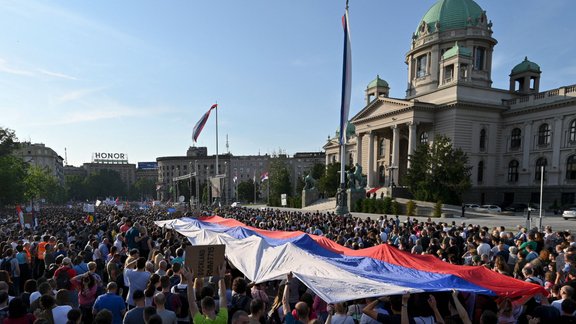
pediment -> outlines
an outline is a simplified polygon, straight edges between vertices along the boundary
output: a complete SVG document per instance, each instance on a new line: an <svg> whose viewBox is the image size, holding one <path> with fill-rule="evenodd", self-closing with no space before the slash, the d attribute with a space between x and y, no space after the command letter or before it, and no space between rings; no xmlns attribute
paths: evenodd
<svg viewBox="0 0 576 324"><path fill-rule="evenodd" d="M382 98L382 97L374 100L354 116L351 120L352 123L363 120L368 119L374 118L396 112L404 111L407 108L411 107L415 104L413 102L404 100L388 98Z"/></svg>

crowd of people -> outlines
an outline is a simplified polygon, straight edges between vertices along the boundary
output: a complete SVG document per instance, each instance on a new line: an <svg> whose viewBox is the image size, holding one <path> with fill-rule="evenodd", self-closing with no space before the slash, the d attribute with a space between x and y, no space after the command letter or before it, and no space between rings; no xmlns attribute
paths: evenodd
<svg viewBox="0 0 576 324"><path fill-rule="evenodd" d="M188 240L176 232L155 225L153 221L174 218L165 209L124 209L100 206L91 218L80 207L44 207L37 218L37 224L22 224L12 210L0 210L0 247L3 257L0 263L0 324L25 323L195 323L274 324L311 323L324 324L438 323L576 323L576 239L571 233L547 227L543 230L522 228L508 229L501 226L490 228L453 221L448 223L433 219L419 221L415 218L382 215L364 219L319 212L285 211L274 209L226 208L215 211L207 209L193 217L214 214L235 219L250 226L273 231L300 231L323 236L351 249L361 249L380 244L388 244L409 253L430 254L444 261L464 266L482 266L507 276L542 286L549 295L527 296L515 300L455 291L389 296L328 304L290 274L282 281L254 284L230 264L222 264L216 277L198 278L185 266L185 250Z"/></svg>

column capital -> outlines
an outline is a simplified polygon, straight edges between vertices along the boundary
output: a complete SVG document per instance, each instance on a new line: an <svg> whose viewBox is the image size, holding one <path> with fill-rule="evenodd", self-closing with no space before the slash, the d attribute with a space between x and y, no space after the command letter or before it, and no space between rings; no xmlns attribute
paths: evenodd
<svg viewBox="0 0 576 324"><path fill-rule="evenodd" d="M409 121L405 123L406 125L410 127L417 126L418 126L419 122L413 121Z"/></svg>

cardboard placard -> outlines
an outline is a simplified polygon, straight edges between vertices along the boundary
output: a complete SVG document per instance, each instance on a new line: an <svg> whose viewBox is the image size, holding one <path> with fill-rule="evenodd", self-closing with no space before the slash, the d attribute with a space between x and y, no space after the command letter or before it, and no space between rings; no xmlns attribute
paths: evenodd
<svg viewBox="0 0 576 324"><path fill-rule="evenodd" d="M198 245L194 246L186 246L185 265L193 272L196 277L201 277L218 276L218 268L224 261L225 249L225 245Z"/></svg>

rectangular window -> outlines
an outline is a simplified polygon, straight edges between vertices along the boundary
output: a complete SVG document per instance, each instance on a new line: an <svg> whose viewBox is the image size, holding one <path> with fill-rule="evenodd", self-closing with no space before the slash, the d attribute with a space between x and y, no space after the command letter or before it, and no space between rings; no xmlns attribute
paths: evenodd
<svg viewBox="0 0 576 324"><path fill-rule="evenodd" d="M427 55L420 55L416 60L416 77L419 78L423 77L427 75Z"/></svg>
<svg viewBox="0 0 576 324"><path fill-rule="evenodd" d="M482 47L477 47L475 48L474 57L474 69L477 70L483 70L485 69L484 64L485 66L485 55L486 49Z"/></svg>
<svg viewBox="0 0 576 324"><path fill-rule="evenodd" d="M444 70L444 83L448 83L452 81L454 77L454 65L448 65L450 66L446 66Z"/></svg>

